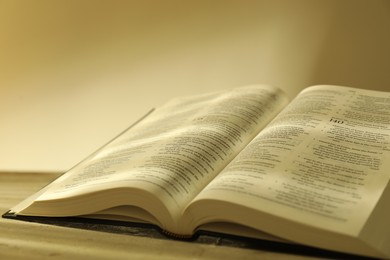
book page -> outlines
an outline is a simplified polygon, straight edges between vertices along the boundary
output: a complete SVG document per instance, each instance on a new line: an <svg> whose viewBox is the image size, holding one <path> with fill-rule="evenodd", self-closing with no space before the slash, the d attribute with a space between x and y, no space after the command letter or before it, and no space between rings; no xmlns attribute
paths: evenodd
<svg viewBox="0 0 390 260"><path fill-rule="evenodd" d="M149 116L133 127L88 159L64 175L61 181L52 186L36 200L41 202L77 196L120 187L126 187L145 190L155 195L156 199L163 201L172 216L178 215L187 203L234 158L241 149L268 123L277 115L288 102L284 94L278 89L266 86L250 86L232 90L193 97L176 99L157 109ZM137 202L148 206L149 201ZM128 202L132 203L130 195ZM106 201L111 199L102 197Z"/></svg>
<svg viewBox="0 0 390 260"><path fill-rule="evenodd" d="M390 93L361 90L346 87L326 86L309 87L299 95L250 143L220 175L213 180L198 197L197 201L213 199L234 203L303 224L350 234L357 234L372 211L388 182L390 173ZM279 227L260 227L270 232ZM260 218L254 225L262 226Z"/></svg>

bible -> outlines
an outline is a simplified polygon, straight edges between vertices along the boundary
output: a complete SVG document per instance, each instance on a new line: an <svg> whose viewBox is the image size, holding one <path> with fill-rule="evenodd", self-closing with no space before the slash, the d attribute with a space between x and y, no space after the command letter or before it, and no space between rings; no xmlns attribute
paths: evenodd
<svg viewBox="0 0 390 260"><path fill-rule="evenodd" d="M373 257L390 258L390 185L390 93L341 86L323 85L306 87L291 101L280 89L266 85L252 85L211 93L174 99L152 111L92 154L35 194L10 209L8 216L78 217L148 223L158 227L171 236L187 239L202 230L255 238L264 238L340 252Z"/></svg>

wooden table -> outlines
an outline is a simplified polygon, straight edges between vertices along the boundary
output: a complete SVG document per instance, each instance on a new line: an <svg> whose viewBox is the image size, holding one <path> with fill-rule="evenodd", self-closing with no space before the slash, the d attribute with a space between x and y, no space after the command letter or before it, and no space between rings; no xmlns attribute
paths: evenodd
<svg viewBox="0 0 390 260"><path fill-rule="evenodd" d="M162 259L252 259L311 259L320 257L309 256L264 250L243 248L210 244L195 243L171 240L111 233L72 228L0 218L0 259L109 259L151 259L155 258ZM1 214L60 175L55 173L20 173L0 172L0 210Z"/></svg>

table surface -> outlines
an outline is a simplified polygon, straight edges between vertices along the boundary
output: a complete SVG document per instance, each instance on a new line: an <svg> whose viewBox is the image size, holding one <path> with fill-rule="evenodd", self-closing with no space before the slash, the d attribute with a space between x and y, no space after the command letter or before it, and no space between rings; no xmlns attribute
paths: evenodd
<svg viewBox="0 0 390 260"><path fill-rule="evenodd" d="M209 244L195 243L130 235L119 234L72 228L0 218L0 259L19 259L86 259L90 258L97 259L127 259L131 258L142 259L181 259L185 258L198 259L252 259L256 258L269 259L312 259L317 257L282 252L252 249ZM52 173L0 172L0 210L2 214L22 200L37 191L42 187L60 175L56 173Z"/></svg>

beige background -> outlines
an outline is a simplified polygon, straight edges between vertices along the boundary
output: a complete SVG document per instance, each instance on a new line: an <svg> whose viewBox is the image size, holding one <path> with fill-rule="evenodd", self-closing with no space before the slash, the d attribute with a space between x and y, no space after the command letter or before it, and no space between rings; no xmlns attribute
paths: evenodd
<svg viewBox="0 0 390 260"><path fill-rule="evenodd" d="M297 0L219 1L213 0L181 1L165 0L121 1L34 1L0 0L0 170L64 170L76 163L130 124L152 107L157 106L173 97L192 94L255 83L265 83L281 87L292 97L305 86L316 84L335 84L390 91L390 0L347 0L341 1Z"/></svg>

